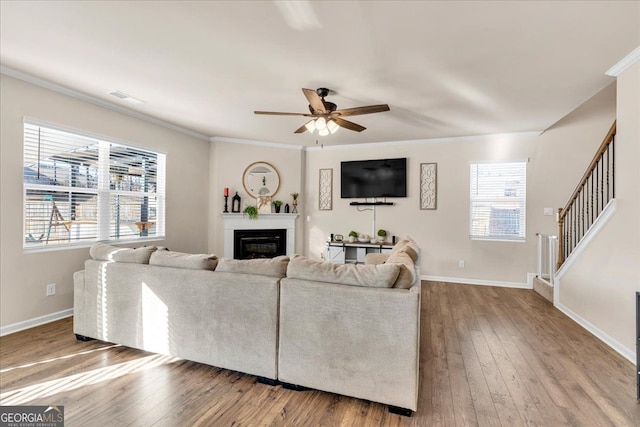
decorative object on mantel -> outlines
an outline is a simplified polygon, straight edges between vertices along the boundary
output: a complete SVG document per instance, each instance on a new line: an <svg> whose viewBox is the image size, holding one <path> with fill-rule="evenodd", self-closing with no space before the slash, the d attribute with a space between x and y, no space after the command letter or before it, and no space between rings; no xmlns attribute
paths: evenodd
<svg viewBox="0 0 640 427"><path fill-rule="evenodd" d="M387 234L386 230L382 229L377 230L378 240L379 243L383 243L385 240L385 236L386 238Z"/></svg>
<svg viewBox="0 0 640 427"><path fill-rule="evenodd" d="M240 195L239 197L237 190L232 198L232 212L235 213L240 213L241 199Z"/></svg>
<svg viewBox="0 0 640 427"><path fill-rule="evenodd" d="M278 172L274 166L266 162L254 162L247 167L243 174L243 185L247 193L252 197L256 199L261 196L273 196L278 191L280 184L280 177Z"/></svg>
<svg viewBox="0 0 640 427"><path fill-rule="evenodd" d="M281 207L283 202L279 200L276 200L272 202L272 203L274 207L275 213L280 213Z"/></svg>
<svg viewBox="0 0 640 427"><path fill-rule="evenodd" d="M295 192L293 193L291 193L291 195L293 199L292 204L293 206L292 213L297 213L297 204L298 204L297 200L299 196L299 193Z"/></svg>
<svg viewBox="0 0 640 427"><path fill-rule="evenodd" d="M330 168L326 169L319 169L319 210L332 210L332 181L333 169Z"/></svg>
<svg viewBox="0 0 640 427"><path fill-rule="evenodd" d="M230 189L225 187L224 190L224 197L225 201L224 205L224 209L223 213L229 213L228 208L228 204L229 190Z"/></svg>
<svg viewBox="0 0 640 427"><path fill-rule="evenodd" d="M272 197L270 196L258 196L257 199L257 204L258 212L262 214L270 214L271 212Z"/></svg>
<svg viewBox="0 0 640 427"><path fill-rule="evenodd" d="M289 204L285 204L284 211L286 213L290 213L290 208Z"/></svg>
<svg viewBox="0 0 640 427"><path fill-rule="evenodd" d="M251 206L247 206L244 210L244 214L245 212L249 217L251 219L257 219L258 215L258 209L256 206L250 205Z"/></svg>
<svg viewBox="0 0 640 427"><path fill-rule="evenodd" d="M420 209L425 210L433 210L437 209L437 163L421 163L420 168Z"/></svg>
<svg viewBox="0 0 640 427"><path fill-rule="evenodd" d="M350 230L348 237L349 235L348 241L352 243L358 238L358 234L357 232L352 230L351 232Z"/></svg>

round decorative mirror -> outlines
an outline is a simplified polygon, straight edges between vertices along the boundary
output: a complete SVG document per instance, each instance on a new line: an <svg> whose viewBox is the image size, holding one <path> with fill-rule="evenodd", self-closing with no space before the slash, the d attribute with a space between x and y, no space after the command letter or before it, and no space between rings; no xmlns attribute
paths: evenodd
<svg viewBox="0 0 640 427"><path fill-rule="evenodd" d="M251 196L255 198L262 196L272 196L278 191L280 183L279 173L274 166L266 162L256 162L249 165L245 170L243 174L243 185L246 192Z"/></svg>

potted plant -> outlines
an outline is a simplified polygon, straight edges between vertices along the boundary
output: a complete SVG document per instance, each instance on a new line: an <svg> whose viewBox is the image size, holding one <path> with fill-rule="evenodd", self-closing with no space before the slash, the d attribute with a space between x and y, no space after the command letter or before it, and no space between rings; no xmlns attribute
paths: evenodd
<svg viewBox="0 0 640 427"><path fill-rule="evenodd" d="M358 233L355 231L350 231L349 236L349 240L350 242L354 242L358 237Z"/></svg>
<svg viewBox="0 0 640 427"><path fill-rule="evenodd" d="M386 230L382 229L381 229L377 231L378 239L380 243L384 242L385 238L387 235L387 234Z"/></svg>
<svg viewBox="0 0 640 427"><path fill-rule="evenodd" d="M271 203L273 204L275 211L275 213L280 213L281 207L283 202L279 200L276 200Z"/></svg>
<svg viewBox="0 0 640 427"><path fill-rule="evenodd" d="M248 206L244 209L244 213L245 213L248 215L250 219L257 219L258 215L258 210L256 206Z"/></svg>
<svg viewBox="0 0 640 427"><path fill-rule="evenodd" d="M293 199L292 204L293 206L292 213L297 213L297 204L298 204L297 200L299 196L299 193L295 192L293 193L291 193L291 195Z"/></svg>

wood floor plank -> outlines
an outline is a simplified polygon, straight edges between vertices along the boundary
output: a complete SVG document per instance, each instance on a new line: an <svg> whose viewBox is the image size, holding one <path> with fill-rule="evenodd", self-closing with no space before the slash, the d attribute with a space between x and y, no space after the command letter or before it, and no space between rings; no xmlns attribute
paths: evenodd
<svg viewBox="0 0 640 427"><path fill-rule="evenodd" d="M108 425L139 426L366 426L509 426L517 425L560 426L640 426L640 406L635 399L635 367L531 290L432 282L423 282L420 339L420 376L418 409L410 419L388 412L386 405L314 390L298 392L258 383L253 376L97 341L78 342L72 332L72 317L0 338L0 404L59 404L65 406L66 425L88 427Z"/></svg>

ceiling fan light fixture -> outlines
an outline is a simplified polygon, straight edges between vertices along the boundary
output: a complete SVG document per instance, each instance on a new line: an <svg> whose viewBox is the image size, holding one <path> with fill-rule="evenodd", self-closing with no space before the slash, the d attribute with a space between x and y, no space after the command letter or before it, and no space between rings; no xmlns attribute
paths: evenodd
<svg viewBox="0 0 640 427"><path fill-rule="evenodd" d="M333 134L341 127L333 120L329 120L327 123L327 127L330 133Z"/></svg>
<svg viewBox="0 0 640 427"><path fill-rule="evenodd" d="M327 123L325 118L323 117L319 117L315 122L315 127L320 131L326 128L327 127Z"/></svg>
<svg viewBox="0 0 640 427"><path fill-rule="evenodd" d="M325 127L324 129L320 129L318 132L319 135L321 136L325 136L329 135L329 130Z"/></svg>
<svg viewBox="0 0 640 427"><path fill-rule="evenodd" d="M315 131L316 127L313 120L310 121L305 124L305 126L306 128L309 133L313 133Z"/></svg>

